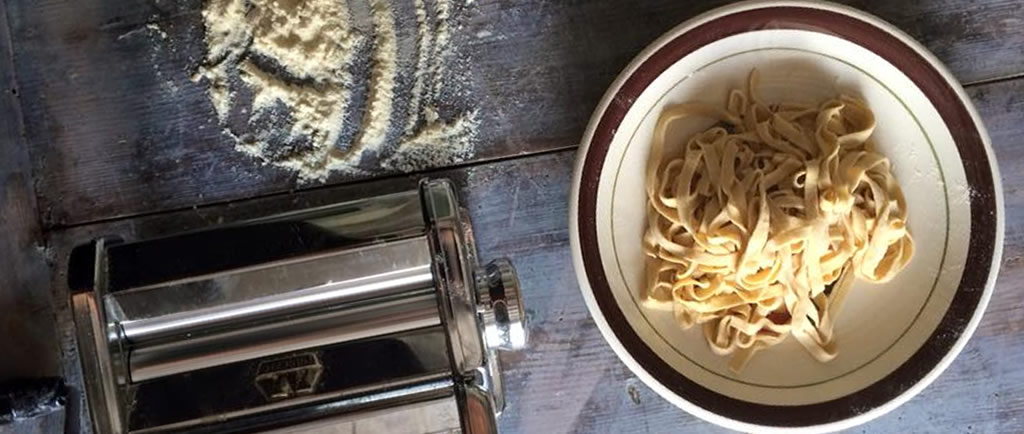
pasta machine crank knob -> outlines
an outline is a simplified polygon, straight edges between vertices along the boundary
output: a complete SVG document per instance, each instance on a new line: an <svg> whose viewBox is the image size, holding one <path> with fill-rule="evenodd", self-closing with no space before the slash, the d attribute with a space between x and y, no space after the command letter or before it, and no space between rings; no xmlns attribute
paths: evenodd
<svg viewBox="0 0 1024 434"><path fill-rule="evenodd" d="M483 319L484 339L488 349L514 351L525 348L527 338L527 331L525 313L517 274L511 263L506 259L497 259L476 272L476 284L478 304L478 311Z"/></svg>

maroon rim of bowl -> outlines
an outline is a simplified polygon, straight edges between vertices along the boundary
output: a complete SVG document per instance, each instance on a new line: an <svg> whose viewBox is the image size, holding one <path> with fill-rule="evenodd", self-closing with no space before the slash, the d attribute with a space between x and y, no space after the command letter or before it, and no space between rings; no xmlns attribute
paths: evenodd
<svg viewBox="0 0 1024 434"><path fill-rule="evenodd" d="M892 400L922 380L949 352L965 331L982 298L990 272L997 234L996 195L991 168L982 134L954 87L922 54L889 32L861 19L835 11L795 6L778 6L742 11L715 18L676 36L643 61L611 97L613 102L602 112L586 152L579 182L578 233L585 272L598 307L617 339L638 364L658 382L680 397L710 412L741 422L766 426L795 427L827 424L857 416ZM970 239L966 265L957 292L941 322L925 343L905 362L880 381L847 396L820 403L792 406L768 405L739 400L705 388L676 371L658 356L633 330L615 301L602 266L600 248L597 240L596 215L598 180L610 145L618 126L637 98L655 78L684 56L714 41L737 34L766 29L793 29L819 32L842 38L873 51L902 71L915 83L937 109L955 141L972 194Z"/></svg>

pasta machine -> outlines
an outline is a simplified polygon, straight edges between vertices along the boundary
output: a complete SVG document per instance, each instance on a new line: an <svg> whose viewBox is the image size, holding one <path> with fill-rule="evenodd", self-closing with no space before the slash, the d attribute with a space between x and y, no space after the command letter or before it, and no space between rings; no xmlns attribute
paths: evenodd
<svg viewBox="0 0 1024 434"><path fill-rule="evenodd" d="M518 350L526 344L527 332L517 276L507 259L479 267L471 228L449 180L427 180L411 191L374 197L158 239L133 242L101 239L75 250L69 266L72 306L88 407L95 433L365 432L434 432L495 433L497 417L505 405L497 350Z"/></svg>

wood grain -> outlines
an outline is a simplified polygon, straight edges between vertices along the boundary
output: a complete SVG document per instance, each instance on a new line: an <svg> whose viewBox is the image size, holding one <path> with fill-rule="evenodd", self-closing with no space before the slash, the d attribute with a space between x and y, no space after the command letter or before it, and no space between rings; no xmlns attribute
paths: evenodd
<svg viewBox="0 0 1024 434"><path fill-rule="evenodd" d="M80 0L7 0L15 43L16 70L20 76L28 138L44 226L59 227L228 201L315 187L298 183L293 175L238 154L217 123L202 86L188 80L203 56L198 0ZM725 1L682 2L669 0L564 2L479 0L468 7L466 23L457 34L458 50L465 53L472 71L468 94L479 105L482 121L475 162L574 147L596 102L612 79L641 48L678 23ZM982 8L962 0L894 2L876 0L849 2L896 24L933 50L963 81L987 80L1024 73L1024 36L1020 1L989 1ZM362 175L334 175L327 181L331 185L390 174L376 169ZM156 23L169 37L165 40L155 37L145 24Z"/></svg>
<svg viewBox="0 0 1024 434"><path fill-rule="evenodd" d="M30 166L22 129L21 115L11 60L12 56L5 9L0 4L0 230L0 325L0 383L9 378L51 376L59 374L60 354L57 350L51 307L51 296L48 289L49 271L39 225Z"/></svg>
<svg viewBox="0 0 1024 434"><path fill-rule="evenodd" d="M584 305L571 264L567 229L569 192L575 153L568 150L429 174L455 179L472 220L482 260L504 256L512 259L520 274L530 323L530 342L526 351L504 356L506 388L509 406L499 422L503 433L621 432L725 432L670 405L638 380L617 358L601 336ZM1024 339L1024 293L1016 289L1024 285L1024 97L1024 79L972 87L969 91L989 129L999 159L1006 198L1007 226L1004 261L995 294L977 333L951 367L920 395L891 413L853 431L858 432L1008 432L1018 430L1024 413ZM398 191L415 185L413 177L399 177L366 184L362 183L144 217L76 227L55 232L53 240L58 256L55 286L60 287L68 247L100 235L117 234L130 238L155 236L297 208L320 205L366 194L371 184L374 192Z"/></svg>
<svg viewBox="0 0 1024 434"><path fill-rule="evenodd" d="M102 235L150 237L299 208L413 187L417 179L379 171L357 176L333 176L325 186L298 184L293 175L258 163L235 152L215 121L203 87L188 80L203 55L198 13L202 0L0 0L0 227L0 349L20 352L21 357L0 357L0 375L49 375L61 370L74 390L82 385L67 306L66 259L71 246ZM426 172L455 179L472 217L483 259L510 256L521 273L532 330L528 350L505 358L509 408L500 420L502 432L723 432L672 406L640 382L613 354L586 311L572 270L567 233L567 203L575 146L595 104L619 70L646 44L683 20L726 1L521 1L477 0L458 36L473 68L470 89L482 112L481 142L472 166ZM923 393L895 411L854 431L861 432L1012 432L1024 425L1024 290L1024 200L1024 80L998 80L1024 73L1024 3L1017 1L916 0L901 2L861 0L845 2L881 16L924 43L964 82L994 82L969 88L989 129L1002 171L1007 220L1003 265L994 297L976 334L952 366ZM89 431L78 394L69 405L69 431ZM155 45L147 23L157 23L169 36ZM40 218L49 232L50 249L41 248ZM57 312L57 331L52 330L50 303ZM48 255L54 255L55 273L46 269ZM45 289L52 277L53 296Z"/></svg>

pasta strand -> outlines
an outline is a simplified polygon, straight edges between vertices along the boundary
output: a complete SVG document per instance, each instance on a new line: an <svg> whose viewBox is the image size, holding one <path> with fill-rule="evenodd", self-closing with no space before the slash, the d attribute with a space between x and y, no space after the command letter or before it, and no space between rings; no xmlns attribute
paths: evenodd
<svg viewBox="0 0 1024 434"><path fill-rule="evenodd" d="M714 354L733 356L728 367L737 373L757 351L778 344L791 335L816 359L826 363L837 355L834 324L855 277L876 283L888 282L905 268L913 256L914 246L907 224L905 199L886 158L875 151L871 139L875 126L875 117L863 101L845 94L814 107L795 104L768 104L757 94L758 72L750 72L745 90L730 90L724 109L691 103L668 106L657 122L646 172L647 226L642 247L647 258L647 281L642 299L648 308L672 311L681 328L703 325L704 336ZM707 118L718 123L681 144L665 143L670 124L689 117ZM670 146L684 146L681 158L666 158Z"/></svg>

